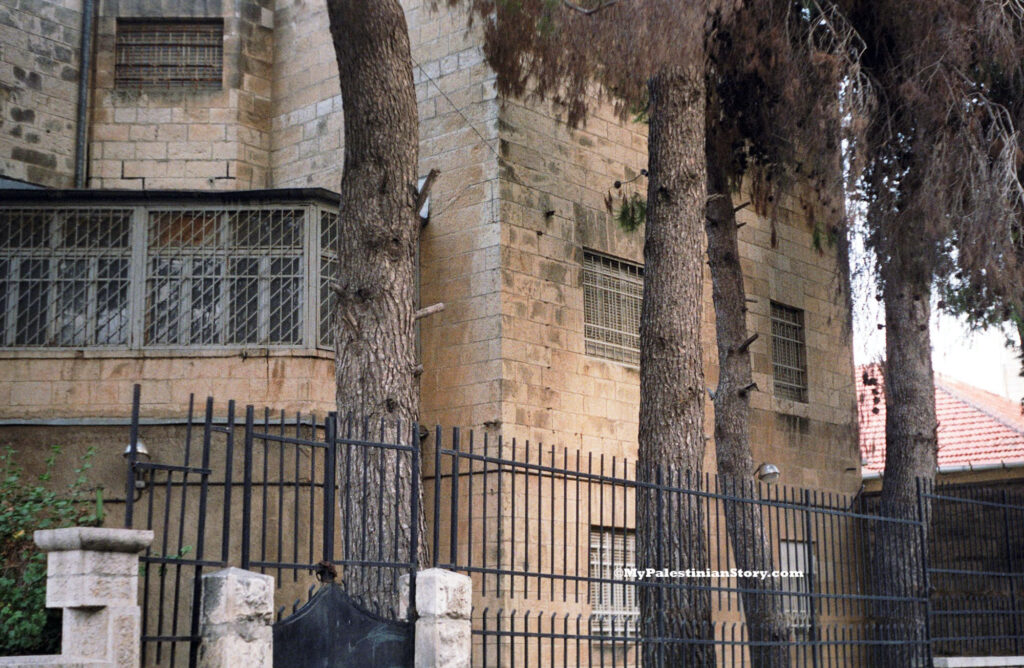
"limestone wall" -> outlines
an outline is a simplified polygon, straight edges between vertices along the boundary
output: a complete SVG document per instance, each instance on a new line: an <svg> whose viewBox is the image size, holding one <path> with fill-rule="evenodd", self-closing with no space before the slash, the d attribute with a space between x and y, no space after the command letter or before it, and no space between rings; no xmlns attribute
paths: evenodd
<svg viewBox="0 0 1024 668"><path fill-rule="evenodd" d="M559 109L543 102L506 100L501 106L502 316L502 422L505 432L544 442L635 458L640 375L634 367L585 355L582 274L584 249L642 264L643 229L630 233L620 229L605 208L606 193L618 194L613 182L633 179L646 164L646 126L619 119L610 106L595 104L591 117L581 129L569 129L559 118ZM779 465L786 483L851 491L858 486L852 352L834 247L815 248L811 210L798 191L782 197L768 217L756 214L749 207L740 212L740 248L749 303L748 329L761 335L751 348L754 377L760 391L753 393L752 442L755 458ZM775 396L771 351L770 301L774 300L804 311L810 400L804 404ZM717 357L709 272L706 268L702 331L706 384L713 389L717 382ZM707 400L705 433L713 434L713 412ZM624 188L646 194L644 178ZM711 441L705 467L714 471L714 453ZM737 195L737 203L750 197Z"/></svg>
<svg viewBox="0 0 1024 668"><path fill-rule="evenodd" d="M81 0L32 0L19 2L5 2L0 8L0 142L0 175L51 187L68 187L73 183L81 27Z"/></svg>
<svg viewBox="0 0 1024 668"><path fill-rule="evenodd" d="M132 384L142 383L142 412L145 417L180 417L186 414L190 393L196 394L197 408L209 395L224 403L232 398L239 402L285 410L323 413L334 409L333 358L322 352L276 352L271 354L242 356L235 352L183 352L155 356L150 351L144 355L125 352L88 355L80 355L72 351L0 353L0 366L4 374L4 382L0 383L0 419L45 419L91 417L125 418L131 414Z"/></svg>
<svg viewBox="0 0 1024 668"><path fill-rule="evenodd" d="M99 5L96 40L96 64L91 123L89 186L94 188L234 190L268 187L269 183L271 73L273 54L273 0L178 0L156 3L145 0L103 0ZM222 89L210 90L148 88L135 90L114 87L114 61L117 18L224 18L224 68Z"/></svg>

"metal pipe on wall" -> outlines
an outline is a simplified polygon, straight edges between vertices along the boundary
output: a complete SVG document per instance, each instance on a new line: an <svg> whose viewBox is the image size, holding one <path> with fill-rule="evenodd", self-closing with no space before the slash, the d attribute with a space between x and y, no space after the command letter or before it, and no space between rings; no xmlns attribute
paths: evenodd
<svg viewBox="0 0 1024 668"><path fill-rule="evenodd" d="M83 0L82 30L76 123L77 123L75 149L74 188L84 188L86 184L86 170L89 90L92 67L92 60L95 4L94 0Z"/></svg>

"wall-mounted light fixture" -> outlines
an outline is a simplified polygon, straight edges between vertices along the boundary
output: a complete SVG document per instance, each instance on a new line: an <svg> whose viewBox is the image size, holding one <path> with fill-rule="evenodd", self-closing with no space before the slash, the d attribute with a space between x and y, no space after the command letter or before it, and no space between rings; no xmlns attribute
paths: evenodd
<svg viewBox="0 0 1024 668"><path fill-rule="evenodd" d="M765 462L758 466L754 473L755 477L761 482L768 484L771 484L777 482L780 476L780 471L778 467L773 464Z"/></svg>
<svg viewBox="0 0 1024 668"><path fill-rule="evenodd" d="M140 495L142 491L146 489L148 482L148 478L151 473L151 469L145 468L136 473L134 484ZM135 452L136 456L136 461L151 461L151 455L148 449L143 442L140 440L136 442ZM128 444L122 454L126 460L130 460L132 452L132 445Z"/></svg>

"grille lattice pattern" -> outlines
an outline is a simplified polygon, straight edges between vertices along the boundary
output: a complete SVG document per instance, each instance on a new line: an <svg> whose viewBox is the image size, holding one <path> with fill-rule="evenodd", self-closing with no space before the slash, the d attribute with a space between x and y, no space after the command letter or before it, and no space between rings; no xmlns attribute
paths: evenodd
<svg viewBox="0 0 1024 668"><path fill-rule="evenodd" d="M320 294L318 330L318 341L320 346L326 348L333 348L331 333L332 316L336 298L334 292L330 288L330 282L337 280L338 269L337 248L340 230L339 218L336 213L323 211L320 218L320 233L321 237L320 254L320 283L319 288Z"/></svg>
<svg viewBox="0 0 1024 668"><path fill-rule="evenodd" d="M583 285L586 354L639 366L639 328L643 286L643 268L639 265L592 253L586 252L584 256Z"/></svg>
<svg viewBox="0 0 1024 668"><path fill-rule="evenodd" d="M301 210L202 210L198 211L158 211L150 213L146 292L145 343L151 345L300 344L302 339L304 214Z"/></svg>
<svg viewBox="0 0 1024 668"><path fill-rule="evenodd" d="M129 284L131 210L0 209L0 345L10 347L37 346L118 346L127 344L129 332Z"/></svg>
<svg viewBox="0 0 1024 668"><path fill-rule="evenodd" d="M637 588L623 578L622 568L636 568L635 545L635 534L631 531L594 526L591 530L589 577L604 581L592 581L590 594L595 632L618 637L636 637L639 605L637 598ZM623 584L614 584L607 580L622 580Z"/></svg>
<svg viewBox="0 0 1024 668"><path fill-rule="evenodd" d="M775 393L778 396L806 403L808 390L804 320L804 311L773 302L771 302L772 345Z"/></svg>
<svg viewBox="0 0 1024 668"><path fill-rule="evenodd" d="M223 21L157 22L153 21L119 20L117 25L115 86L119 88L136 88L151 87L220 89L222 85L223 65Z"/></svg>

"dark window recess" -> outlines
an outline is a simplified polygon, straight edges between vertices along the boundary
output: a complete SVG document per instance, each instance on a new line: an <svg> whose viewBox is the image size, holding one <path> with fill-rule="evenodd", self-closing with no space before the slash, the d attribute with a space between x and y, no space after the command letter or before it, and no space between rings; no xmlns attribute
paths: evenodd
<svg viewBox="0 0 1024 668"><path fill-rule="evenodd" d="M115 87L125 89L154 88L188 89L221 89L223 73L223 20L154 21L149 20L119 19L117 26L115 78Z"/></svg>
<svg viewBox="0 0 1024 668"><path fill-rule="evenodd" d="M772 349L775 395L781 397L801 402L808 402L808 388L804 315L804 311L775 302L771 302Z"/></svg>

